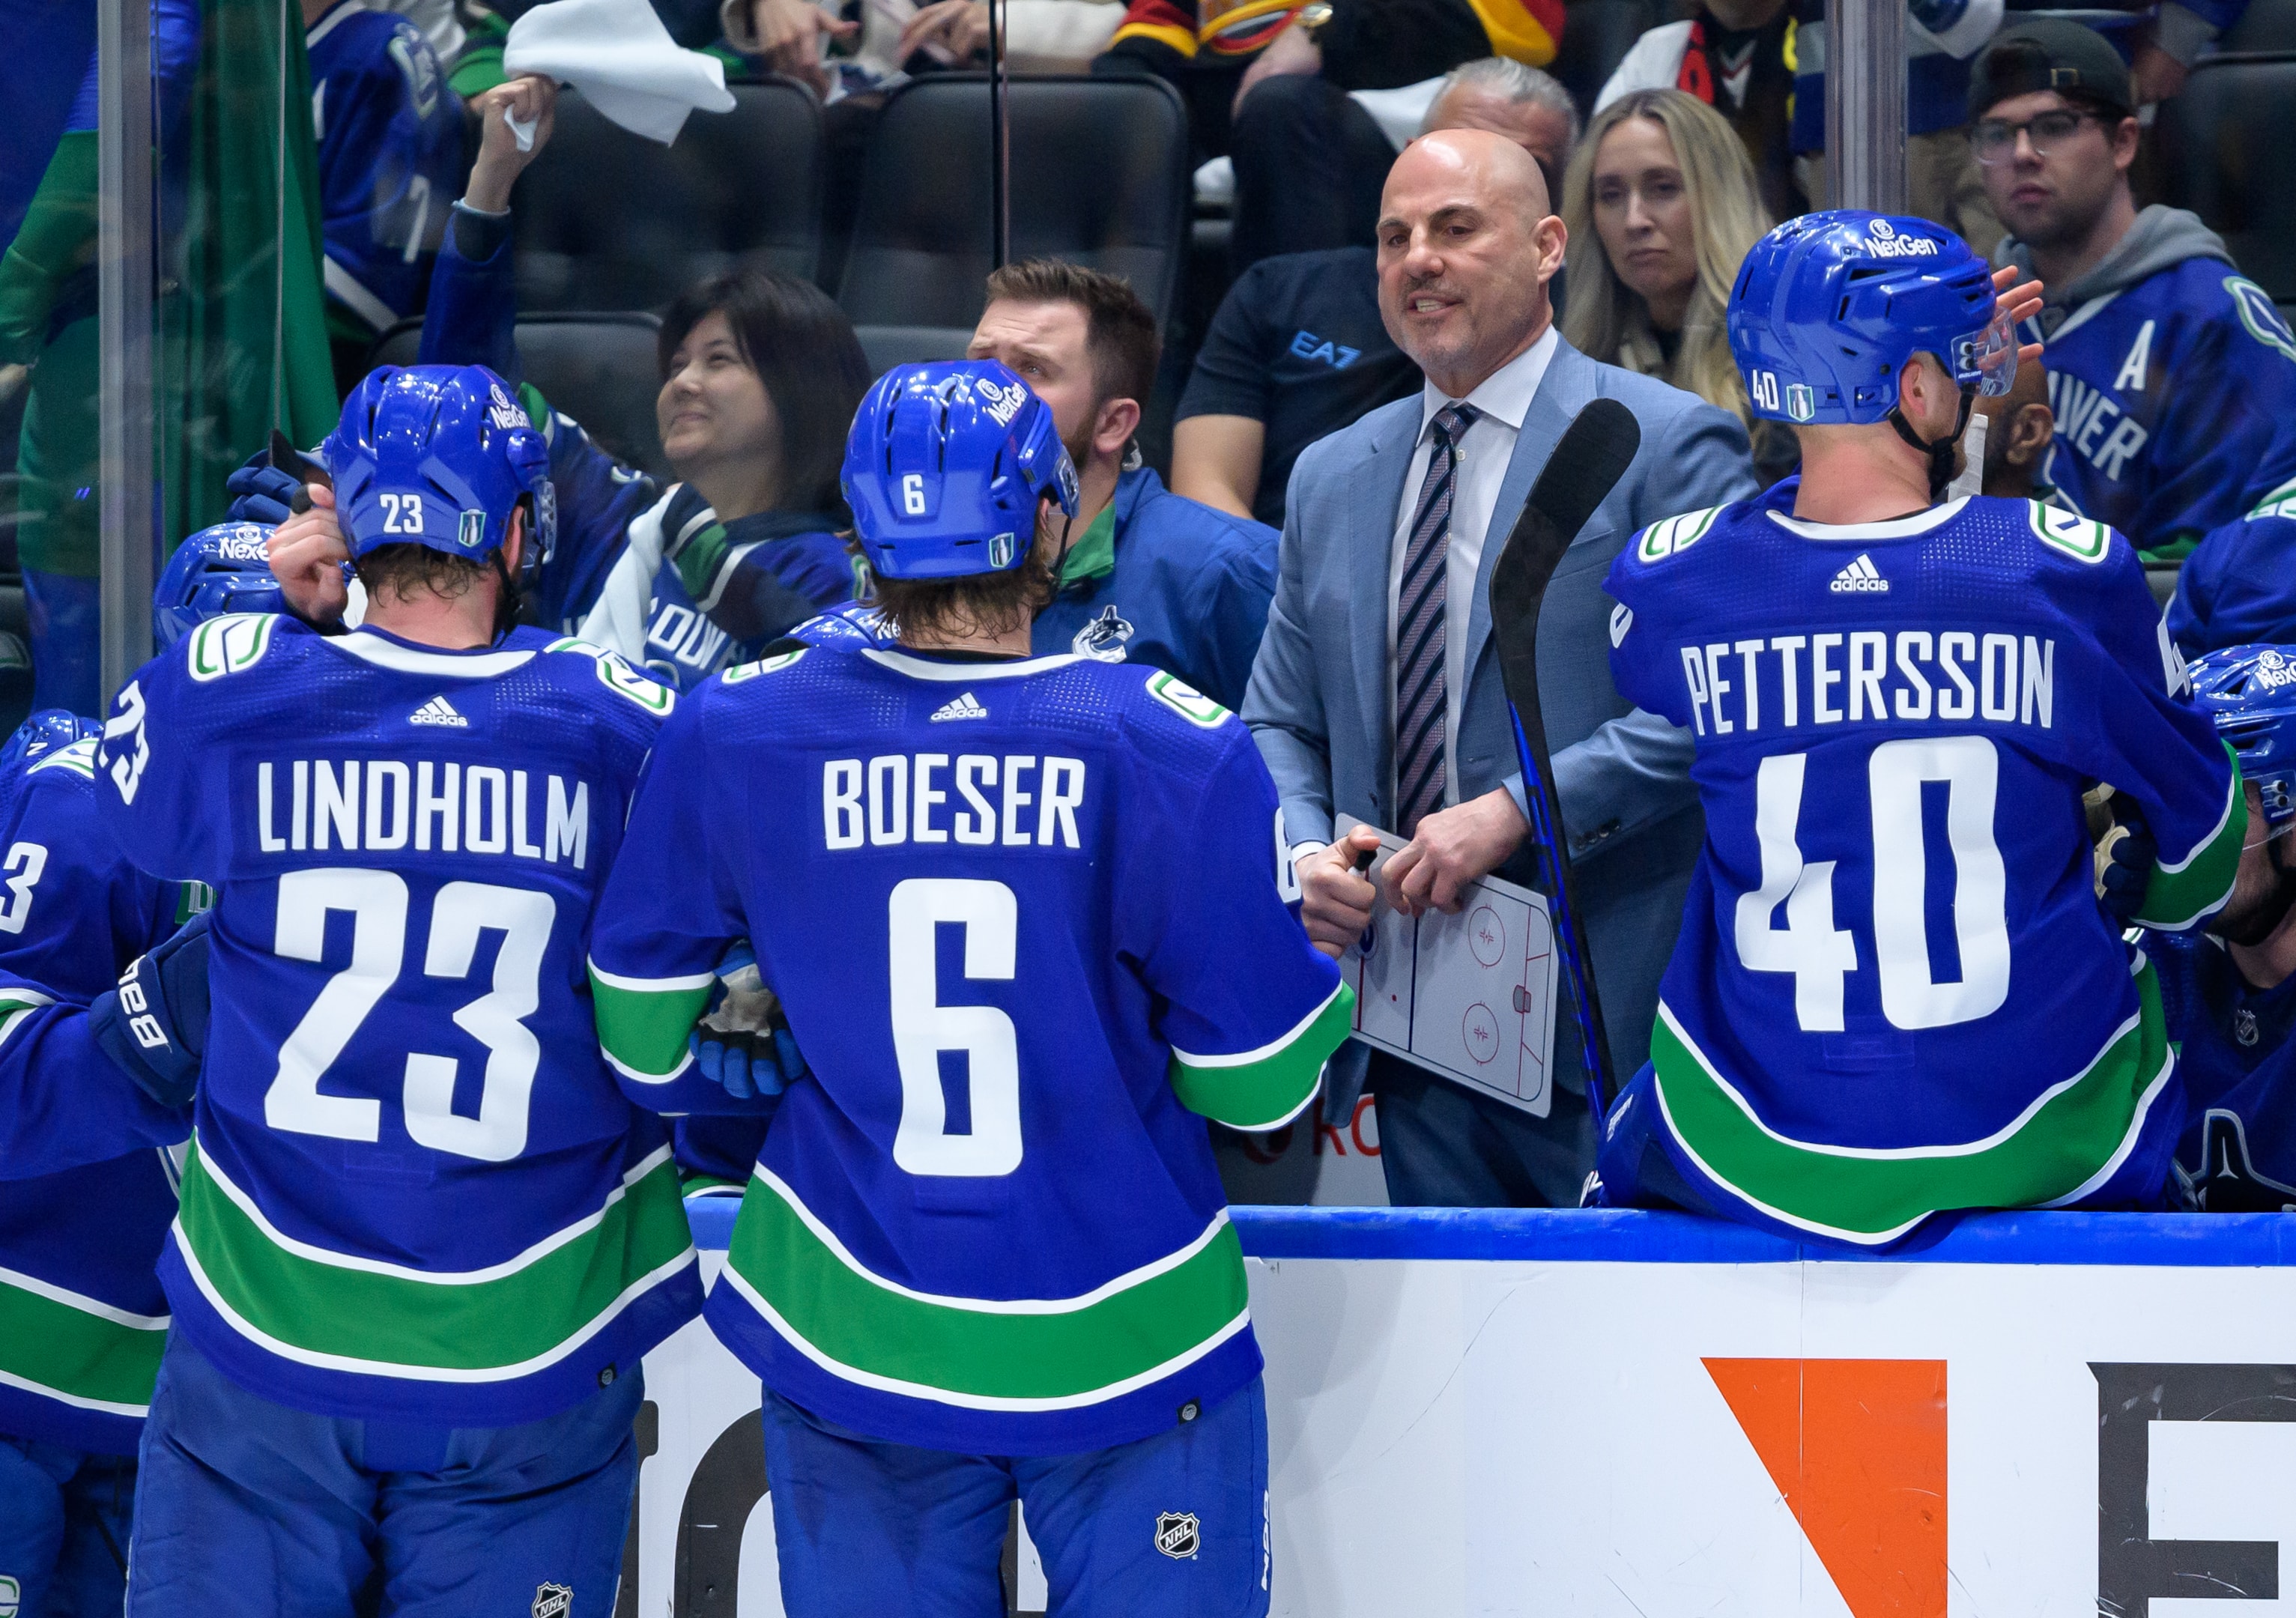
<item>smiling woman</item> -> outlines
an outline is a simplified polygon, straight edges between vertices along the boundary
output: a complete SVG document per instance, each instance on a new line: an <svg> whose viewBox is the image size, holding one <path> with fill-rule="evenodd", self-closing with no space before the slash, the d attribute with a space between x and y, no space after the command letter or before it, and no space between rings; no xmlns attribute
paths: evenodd
<svg viewBox="0 0 2296 1618"><path fill-rule="evenodd" d="M1722 312L1746 251L1768 228L1751 165L1728 123L1711 108L1681 91L1659 89L1624 95L1597 114L1565 177L1563 214L1569 231L1569 300L1561 323L1569 340L1595 358L1662 378L1739 415L1753 431L1758 470L1767 482L1784 472L1795 459L1791 436L1753 420L1728 346Z"/></svg>

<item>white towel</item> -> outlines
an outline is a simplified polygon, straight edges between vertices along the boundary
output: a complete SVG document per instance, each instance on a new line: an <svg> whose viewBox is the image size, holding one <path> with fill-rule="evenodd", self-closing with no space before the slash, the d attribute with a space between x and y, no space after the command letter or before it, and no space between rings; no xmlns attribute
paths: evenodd
<svg viewBox="0 0 2296 1618"><path fill-rule="evenodd" d="M691 111L729 111L736 103L724 84L724 66L718 59L676 46L647 0L553 0L529 10L512 25L504 48L504 70L508 76L543 75L572 86L606 118L628 130L666 144L673 143Z"/></svg>

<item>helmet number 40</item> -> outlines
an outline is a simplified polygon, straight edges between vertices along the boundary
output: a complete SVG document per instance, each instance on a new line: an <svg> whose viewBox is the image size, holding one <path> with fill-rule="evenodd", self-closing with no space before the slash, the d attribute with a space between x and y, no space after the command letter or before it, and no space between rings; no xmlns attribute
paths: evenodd
<svg viewBox="0 0 2296 1618"><path fill-rule="evenodd" d="M924 515L928 507L921 473L911 472L904 475L900 482L901 496L905 513L909 515Z"/></svg>
<svg viewBox="0 0 2296 1618"><path fill-rule="evenodd" d="M1773 410L1780 409L1780 398L1777 382L1774 373L1765 370L1755 370L1751 373L1751 390L1753 403L1757 407Z"/></svg>

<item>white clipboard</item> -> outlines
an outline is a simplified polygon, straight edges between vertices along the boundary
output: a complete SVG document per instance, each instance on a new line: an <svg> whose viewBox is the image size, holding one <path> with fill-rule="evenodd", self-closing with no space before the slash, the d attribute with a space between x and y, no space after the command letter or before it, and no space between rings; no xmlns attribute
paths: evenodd
<svg viewBox="0 0 2296 1618"><path fill-rule="evenodd" d="M1547 897L1493 876L1471 883L1458 915L1431 911L1414 919L1378 902L1370 927L1341 957L1342 975L1355 990L1354 1038L1541 1118L1551 1111L1553 1041L1559 964ZM1382 830L1372 868L1374 875L1405 841ZM1336 822L1341 839L1364 823L1342 813Z"/></svg>

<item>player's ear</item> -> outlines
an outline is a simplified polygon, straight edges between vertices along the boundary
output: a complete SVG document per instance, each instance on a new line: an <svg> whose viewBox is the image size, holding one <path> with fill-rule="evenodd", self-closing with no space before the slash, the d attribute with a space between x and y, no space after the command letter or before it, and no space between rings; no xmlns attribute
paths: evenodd
<svg viewBox="0 0 2296 1618"><path fill-rule="evenodd" d="M518 577L521 567L528 534L527 522L529 508L526 499L521 499L513 507L507 522L504 552L504 564L512 578Z"/></svg>

